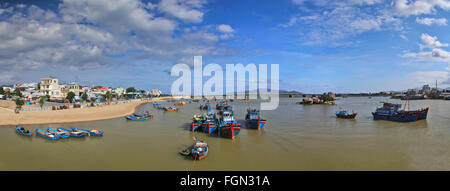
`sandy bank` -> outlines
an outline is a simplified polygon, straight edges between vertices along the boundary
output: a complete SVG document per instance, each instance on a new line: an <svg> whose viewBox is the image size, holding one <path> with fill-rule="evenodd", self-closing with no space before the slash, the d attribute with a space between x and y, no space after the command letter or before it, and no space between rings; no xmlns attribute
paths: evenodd
<svg viewBox="0 0 450 191"><path fill-rule="evenodd" d="M151 99L153 100L138 101L134 101L126 103L114 104L95 107L78 108L63 110L56 110L34 111L23 111L17 114L12 110L0 108L0 125L14 125L19 124L23 125L34 124L45 124L60 123L79 122L88 121L103 120L122 117L134 113L139 105L150 102L159 102L165 100L159 99Z"/></svg>

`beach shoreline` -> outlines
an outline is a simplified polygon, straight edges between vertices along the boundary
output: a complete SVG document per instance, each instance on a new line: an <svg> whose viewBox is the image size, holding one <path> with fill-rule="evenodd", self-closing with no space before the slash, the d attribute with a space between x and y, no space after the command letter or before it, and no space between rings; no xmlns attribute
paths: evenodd
<svg viewBox="0 0 450 191"><path fill-rule="evenodd" d="M61 110L28 111L22 111L18 114L14 113L14 111L3 108L4 109L0 109L0 126L23 125L53 124L71 123L78 122L85 122L94 121L105 120L123 117L135 113L137 108L142 105L147 103L158 102L164 102L166 98L155 98L147 100L132 101L125 103L120 103L108 105L93 107L77 108Z"/></svg>

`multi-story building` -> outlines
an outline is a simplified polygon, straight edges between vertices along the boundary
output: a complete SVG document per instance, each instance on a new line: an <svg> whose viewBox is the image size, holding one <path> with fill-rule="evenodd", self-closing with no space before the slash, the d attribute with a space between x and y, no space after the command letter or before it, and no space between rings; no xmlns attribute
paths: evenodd
<svg viewBox="0 0 450 191"><path fill-rule="evenodd" d="M65 84L61 85L61 92L63 97L66 97L69 92L71 92L75 93L75 96L79 96L80 92L80 86L78 84L74 83L69 83L71 84Z"/></svg>
<svg viewBox="0 0 450 191"><path fill-rule="evenodd" d="M51 99L62 99L63 97L61 93L61 88L59 84L58 83L58 79L54 78L41 78L41 83L39 84L40 90L42 96L49 95Z"/></svg>

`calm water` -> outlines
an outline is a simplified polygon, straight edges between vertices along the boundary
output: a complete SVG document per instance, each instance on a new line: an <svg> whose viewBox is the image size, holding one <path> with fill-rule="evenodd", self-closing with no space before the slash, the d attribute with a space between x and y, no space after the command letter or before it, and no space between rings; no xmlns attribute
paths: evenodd
<svg viewBox="0 0 450 191"><path fill-rule="evenodd" d="M450 101L436 100L423 100L411 101L411 109L419 107L430 107L429 120L410 123L397 123L386 121L372 121L371 112L383 101L392 101L398 103L402 101L380 97L362 98L345 98L338 100L336 106L317 105L309 106L295 105L299 98L290 99L286 98L281 99L279 108L274 111L263 111L262 114L268 121L264 130L260 131L243 128L239 136L234 140L217 137L210 137L202 133L196 133L197 137L205 139L211 147L208 156L204 161L192 161L178 155L178 151L190 145L194 134L187 129L193 115L199 113L199 103L192 103L182 107L180 112L166 112L154 110L151 104L142 105L139 110L149 110L155 117L147 122L131 122L121 118L103 121L55 125L49 125L55 127L69 127L92 128L104 130L104 137L88 137L84 139L71 139L51 141L38 137L24 137L16 135L13 128L4 127L0 128L0 170L450 170ZM233 105L237 119L243 122L248 107L258 105L257 101L234 101ZM354 110L359 113L356 120L336 119L334 115L339 106ZM44 128L46 125L30 125L26 128Z"/></svg>

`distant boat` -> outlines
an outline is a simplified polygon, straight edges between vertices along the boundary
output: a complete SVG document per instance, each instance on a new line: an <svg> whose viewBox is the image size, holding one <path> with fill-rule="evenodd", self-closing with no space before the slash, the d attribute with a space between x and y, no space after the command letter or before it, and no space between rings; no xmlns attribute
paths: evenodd
<svg viewBox="0 0 450 191"><path fill-rule="evenodd" d="M336 115L338 118L349 119L354 119L357 115L358 114L354 112L350 114L351 113L349 113L345 110L340 110L342 111L338 111L337 110Z"/></svg>
<svg viewBox="0 0 450 191"><path fill-rule="evenodd" d="M103 136L103 132L98 130L89 130L78 128L72 128L73 131L80 132L88 133L91 136Z"/></svg>
<svg viewBox="0 0 450 191"><path fill-rule="evenodd" d="M60 138L57 134L45 131L41 129L37 128L38 129L35 129L37 135L42 136L40 137L46 138L52 140L56 140Z"/></svg>
<svg viewBox="0 0 450 191"><path fill-rule="evenodd" d="M68 138L70 137L70 133L68 133L64 131L59 131L55 129L51 128L47 126L46 129L48 132L53 133L60 137L61 138Z"/></svg>
<svg viewBox="0 0 450 191"><path fill-rule="evenodd" d="M164 107L163 109L166 111L174 112L178 112L180 110L176 107Z"/></svg>

